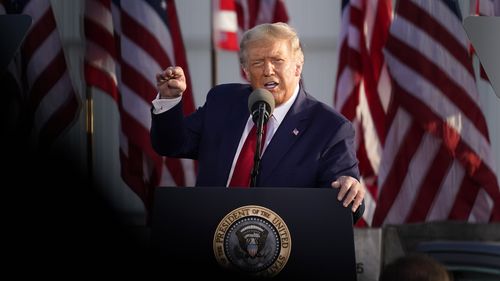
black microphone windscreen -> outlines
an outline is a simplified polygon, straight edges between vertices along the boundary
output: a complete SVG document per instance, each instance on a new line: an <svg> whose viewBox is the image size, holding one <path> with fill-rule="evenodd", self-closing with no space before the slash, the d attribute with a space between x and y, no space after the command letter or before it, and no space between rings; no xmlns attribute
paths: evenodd
<svg viewBox="0 0 500 281"><path fill-rule="evenodd" d="M261 88L259 88L254 90L251 94L248 99L248 107L251 114L255 109L254 106L255 106L260 103L258 102L262 102L266 103L266 110L268 111L269 115L271 115L273 111L275 106L275 102L274 97L268 90Z"/></svg>

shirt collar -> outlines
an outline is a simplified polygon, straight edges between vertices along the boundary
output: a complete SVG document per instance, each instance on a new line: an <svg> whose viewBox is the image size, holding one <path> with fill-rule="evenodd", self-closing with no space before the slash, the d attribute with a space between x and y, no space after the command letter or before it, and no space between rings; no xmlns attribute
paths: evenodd
<svg viewBox="0 0 500 281"><path fill-rule="evenodd" d="M298 83L293 94L288 101L280 105L275 108L272 115L274 118L277 125L281 124L281 123L290 109L296 99L298 95L299 89L299 85Z"/></svg>

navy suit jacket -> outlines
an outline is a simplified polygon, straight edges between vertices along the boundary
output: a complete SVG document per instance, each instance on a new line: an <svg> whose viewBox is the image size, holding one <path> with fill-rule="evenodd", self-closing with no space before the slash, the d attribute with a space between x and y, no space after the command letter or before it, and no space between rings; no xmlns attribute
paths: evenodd
<svg viewBox="0 0 500 281"><path fill-rule="evenodd" d="M272 138L261 159L259 175L256 186L263 187L331 187L331 182L343 175L359 179L358 163L355 153L355 132L351 123L332 108L320 102L305 92L301 86L297 98ZM150 134L153 148L162 156L189 158L198 160L197 186L226 186L234 156L250 113L248 109L248 98L253 89L247 84L225 84L214 87L207 95L206 103L192 114L184 118L182 111L182 102L166 112L159 114L153 114Z"/></svg>

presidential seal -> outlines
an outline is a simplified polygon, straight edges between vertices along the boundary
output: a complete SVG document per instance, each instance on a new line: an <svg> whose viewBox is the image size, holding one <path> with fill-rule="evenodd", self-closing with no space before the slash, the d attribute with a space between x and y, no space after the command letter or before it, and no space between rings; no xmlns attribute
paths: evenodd
<svg viewBox="0 0 500 281"><path fill-rule="evenodd" d="M227 214L219 223L215 232L213 242L213 248L215 257L218 263L223 267L247 273L253 276L266 277L271 277L276 275L283 269L287 262L290 254L292 241L289 230L282 218L271 210L261 206L251 205L247 205L236 209Z"/></svg>

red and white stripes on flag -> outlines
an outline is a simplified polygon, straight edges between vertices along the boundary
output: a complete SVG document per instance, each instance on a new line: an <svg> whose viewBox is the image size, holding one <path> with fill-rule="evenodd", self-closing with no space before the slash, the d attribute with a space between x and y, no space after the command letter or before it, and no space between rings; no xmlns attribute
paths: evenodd
<svg viewBox="0 0 500 281"><path fill-rule="evenodd" d="M238 24L240 33L241 33L259 24L266 23L282 22L287 23L289 19L285 4L282 0L235 0L236 5L236 9L238 17Z"/></svg>
<svg viewBox="0 0 500 281"><path fill-rule="evenodd" d="M118 83L117 74L119 65L119 47L118 36L115 37L114 22L111 6L111 0L105 0L101 1L95 0L85 2L84 29L86 40L86 47L84 69L84 73L87 86L92 86L98 88L118 102L119 98L118 91Z"/></svg>
<svg viewBox="0 0 500 281"><path fill-rule="evenodd" d="M65 57L51 6L49 0L38 0L36 1L0 1L0 11L10 14L29 14L32 18L32 24L21 46L20 55L9 68L11 73L17 80L25 109L22 113L29 124L26 125L36 146L40 149L48 149L63 131L67 130L78 117L80 110L80 100L73 88L67 68Z"/></svg>
<svg viewBox="0 0 500 281"><path fill-rule="evenodd" d="M500 15L500 3L499 1L491 0L470 0L470 14L472 15L487 16L496 16Z"/></svg>
<svg viewBox="0 0 500 281"><path fill-rule="evenodd" d="M213 15L213 34L214 38L215 46L222 49L232 51L239 51L238 28L238 23L236 9L234 0L212 0L212 4L215 7L212 7Z"/></svg>
<svg viewBox="0 0 500 281"><path fill-rule="evenodd" d="M471 222L500 221L500 192L495 172L495 165L488 135L488 129L478 101L478 94L471 61L468 52L468 43L459 14L458 3L451 1L414 1L399 1L384 53L393 82L393 102L390 106L388 116L390 123L381 160L378 179L380 194L373 220L374 227L388 224L443 220L465 220Z"/></svg>
<svg viewBox="0 0 500 281"><path fill-rule="evenodd" d="M281 0L213 0L212 4L213 18L213 30L215 46L230 51L239 51L239 39L242 33L258 24L278 22L288 22L288 16L284 2Z"/></svg>
<svg viewBox="0 0 500 281"><path fill-rule="evenodd" d="M357 226L371 225L373 216L376 206L376 199L378 195L377 178L382 150L385 138L385 120L391 93L391 82L387 70L382 50L387 38L389 28L392 18L392 7L391 0L353 0L343 2L342 11L342 19L339 44L339 60L334 98L334 107L354 123L356 129L357 151L362 183L368 191L365 198L365 212L362 220L358 222Z"/></svg>
<svg viewBox="0 0 500 281"><path fill-rule="evenodd" d="M121 120L120 143L121 173L124 180L143 201L147 211L150 211L155 186L192 186L195 182L195 169L193 160L167 158L157 155L152 149L149 138L151 101L157 96L154 74L171 65L181 66L186 72L188 87L183 96L184 113L187 114L194 111L194 105L191 89L188 67L174 1L147 1L125 0L118 1L102 0L87 0L86 4L84 22L87 45L85 60L85 76L88 86L98 87L117 101Z"/></svg>

